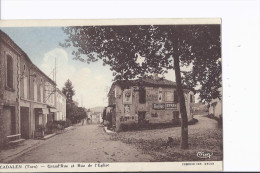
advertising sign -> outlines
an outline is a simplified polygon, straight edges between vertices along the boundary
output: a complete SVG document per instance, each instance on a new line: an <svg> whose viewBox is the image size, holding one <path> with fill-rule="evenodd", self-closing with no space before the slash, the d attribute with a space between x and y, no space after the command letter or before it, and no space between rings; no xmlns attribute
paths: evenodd
<svg viewBox="0 0 260 173"><path fill-rule="evenodd" d="M130 89L125 89L123 92L123 104L132 104L132 90Z"/></svg>
<svg viewBox="0 0 260 173"><path fill-rule="evenodd" d="M146 90L146 101L157 101L158 97L158 92L155 90Z"/></svg>
<svg viewBox="0 0 260 173"><path fill-rule="evenodd" d="M156 110L164 110L165 108L165 104L163 103L153 103L153 109Z"/></svg>
<svg viewBox="0 0 260 173"><path fill-rule="evenodd" d="M166 103L166 109L173 109L177 110L177 104L173 103Z"/></svg>

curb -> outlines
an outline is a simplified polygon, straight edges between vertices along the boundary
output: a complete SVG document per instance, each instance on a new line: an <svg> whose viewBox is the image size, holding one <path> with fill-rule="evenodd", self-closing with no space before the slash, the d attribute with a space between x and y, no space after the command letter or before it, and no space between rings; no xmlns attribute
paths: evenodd
<svg viewBox="0 0 260 173"><path fill-rule="evenodd" d="M54 134L50 134L43 137L42 140L46 140L56 135L56 133L52 133Z"/></svg>

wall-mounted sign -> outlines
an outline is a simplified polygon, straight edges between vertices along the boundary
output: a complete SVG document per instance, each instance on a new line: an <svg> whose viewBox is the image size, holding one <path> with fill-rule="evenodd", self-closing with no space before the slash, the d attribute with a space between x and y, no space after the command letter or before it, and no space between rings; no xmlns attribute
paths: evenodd
<svg viewBox="0 0 260 173"><path fill-rule="evenodd" d="M153 109L156 110L164 110L165 108L165 104L163 103L153 103Z"/></svg>
<svg viewBox="0 0 260 173"><path fill-rule="evenodd" d="M132 104L132 90L130 89L125 89L123 92L123 104Z"/></svg>
<svg viewBox="0 0 260 173"><path fill-rule="evenodd" d="M166 103L166 109L173 109L177 110L177 104L173 103Z"/></svg>

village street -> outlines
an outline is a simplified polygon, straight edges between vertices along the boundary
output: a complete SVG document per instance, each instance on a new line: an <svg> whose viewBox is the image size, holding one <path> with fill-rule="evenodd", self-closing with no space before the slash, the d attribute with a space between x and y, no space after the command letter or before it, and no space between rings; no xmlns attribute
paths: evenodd
<svg viewBox="0 0 260 173"><path fill-rule="evenodd" d="M112 134L106 134L102 126L94 124L92 125L75 125L73 129L49 139L38 147L10 161L12 163L40 163L75 162L138 162L161 161L166 159L169 161L183 159L179 154L183 152L176 147L170 148L172 147L165 148L163 145L169 135L174 138L180 138L180 128L176 127L163 129L146 130L142 131L122 132L114 135ZM196 141L196 143L209 141L203 150L203 151L208 147L219 143L213 136L210 142L207 136L210 135L216 136L215 132L221 135L221 131L217 130L217 122L214 120L198 114L196 117L199 121L197 124L189 126L189 132L191 139ZM196 159L196 152L200 151L199 148L191 146L192 148L183 153L192 159ZM216 156L221 152L219 149L215 151L215 160L220 158ZM194 137L195 134L200 134L200 139ZM149 147L148 151L143 146Z"/></svg>
<svg viewBox="0 0 260 173"><path fill-rule="evenodd" d="M38 163L77 162L124 162L128 161L133 162L146 162L152 160L151 156L143 154L133 146L117 141L109 140L109 136L104 132L103 127L96 125L83 125L79 124L81 125L76 125L74 129L49 139L44 143L38 147L11 161L11 163Z"/></svg>

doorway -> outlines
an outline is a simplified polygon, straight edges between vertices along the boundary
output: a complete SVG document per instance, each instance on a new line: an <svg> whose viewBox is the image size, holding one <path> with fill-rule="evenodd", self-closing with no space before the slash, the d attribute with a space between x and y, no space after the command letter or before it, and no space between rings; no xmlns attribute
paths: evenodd
<svg viewBox="0 0 260 173"><path fill-rule="evenodd" d="M29 107L22 107L20 108L21 120L21 137L25 139L29 139Z"/></svg>
<svg viewBox="0 0 260 173"><path fill-rule="evenodd" d="M145 119L146 111L138 111L138 124L140 125L144 125L145 123Z"/></svg>
<svg viewBox="0 0 260 173"><path fill-rule="evenodd" d="M3 113L3 122L6 122L3 124L4 134L7 136L16 134L16 124L15 111L15 107L11 106L4 106Z"/></svg>

